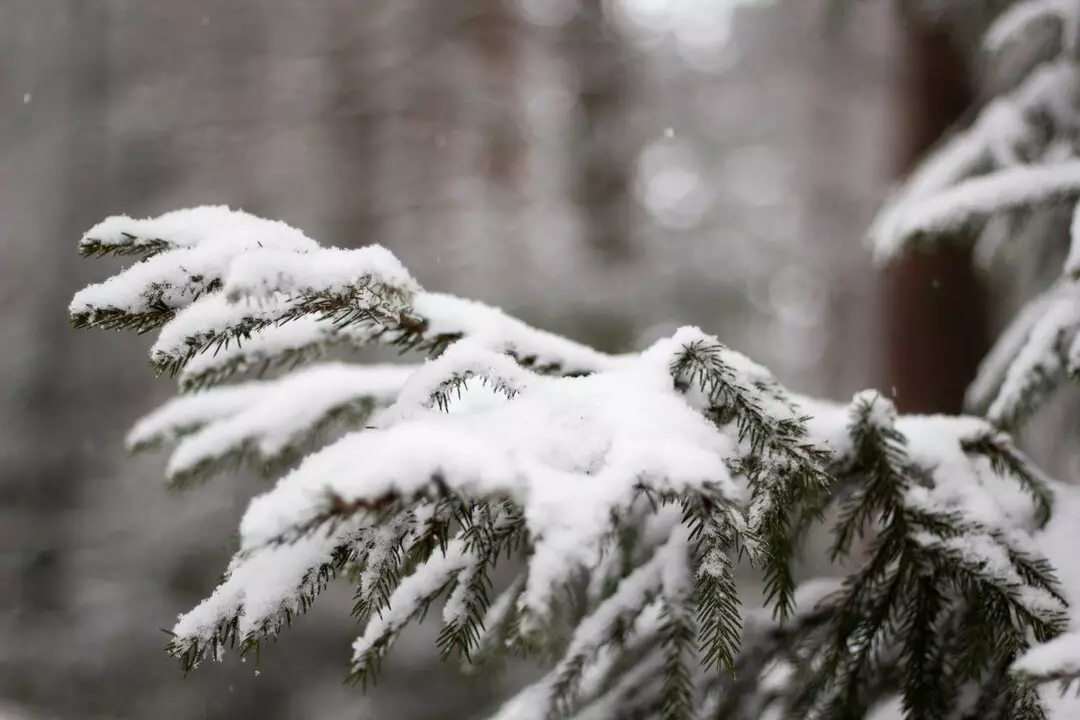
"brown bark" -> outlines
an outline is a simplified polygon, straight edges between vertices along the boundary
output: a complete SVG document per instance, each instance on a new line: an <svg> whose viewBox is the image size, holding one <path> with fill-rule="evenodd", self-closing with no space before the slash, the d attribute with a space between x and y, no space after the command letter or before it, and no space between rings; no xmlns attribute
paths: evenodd
<svg viewBox="0 0 1080 720"><path fill-rule="evenodd" d="M964 392L989 344L985 291L972 267L970 243L963 238L951 238L936 249L911 253L886 271L881 284L886 356L886 390L890 389L900 410L907 412L960 412ZM937 140L957 122L976 98L964 63L945 29L919 20L903 0L898 0L902 74L897 93L897 172L899 176L911 170Z"/></svg>

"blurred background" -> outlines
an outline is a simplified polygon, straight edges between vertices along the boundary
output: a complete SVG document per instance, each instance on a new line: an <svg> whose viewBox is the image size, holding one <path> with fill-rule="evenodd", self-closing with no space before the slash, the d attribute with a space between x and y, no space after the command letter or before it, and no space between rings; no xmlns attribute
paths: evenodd
<svg viewBox="0 0 1080 720"><path fill-rule="evenodd" d="M860 238L892 182L979 98L961 38L940 19L914 17L903 0L514 0L0 0L0 554L0 719L121 718L467 718L491 704L500 692L439 667L431 633L413 632L394 653L377 689L366 695L340 681L356 630L348 616L349 588L338 586L254 665L231 658L184 679L159 630L211 592L228 559L230 534L262 479L216 482L181 496L163 490L161 457L126 458L122 437L132 421L171 394L174 385L146 370L147 338L69 330L65 309L74 291L119 269L118 262L78 260L75 243L89 226L112 213L142 217L193 204L226 204L290 223L327 245L383 244L396 253L425 287L484 300L528 321L612 352L640 348L682 324L696 324L768 366L792 389L840 400L869 385L891 392L906 411L955 411L994 317L961 253L918 257L884 274L873 271Z"/></svg>

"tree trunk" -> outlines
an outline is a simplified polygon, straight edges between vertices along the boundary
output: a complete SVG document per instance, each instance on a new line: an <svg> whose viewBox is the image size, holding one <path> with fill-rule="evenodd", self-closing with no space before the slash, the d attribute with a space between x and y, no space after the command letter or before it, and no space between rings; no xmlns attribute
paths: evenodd
<svg viewBox="0 0 1080 720"><path fill-rule="evenodd" d="M964 392L989 344L988 323L984 291L972 268L970 243L963 238L952 238L933 251L918 251L903 258L885 272L881 285L886 356L886 385L901 412L956 413L962 409ZM901 71L895 116L900 120L896 135L897 175L905 175L962 115L976 99L966 66L945 29L920 20L908 2L897 0L900 38Z"/></svg>

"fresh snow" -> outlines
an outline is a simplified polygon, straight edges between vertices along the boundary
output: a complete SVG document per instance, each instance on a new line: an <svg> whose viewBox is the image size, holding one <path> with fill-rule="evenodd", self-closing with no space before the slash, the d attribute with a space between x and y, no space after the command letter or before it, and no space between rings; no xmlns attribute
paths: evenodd
<svg viewBox="0 0 1080 720"><path fill-rule="evenodd" d="M1011 92L989 102L970 128L952 135L929 155L893 194L868 231L868 237L876 260L880 265L894 260L919 233L947 231L965 223L974 216L985 217L1016 205L1023 205L1060 194L1076 194L1075 161L1062 162L1044 158L1045 166L1021 166L1018 150L1031 142L1033 130L1029 118L1046 114L1056 123L1069 127L1075 124L1074 91L1080 71L1070 60L1054 60L1038 66ZM974 177L989 170L991 174Z"/></svg>
<svg viewBox="0 0 1080 720"><path fill-rule="evenodd" d="M987 534L966 534L955 537L944 538L930 533L919 532L912 535L912 540L922 546L942 550L956 557L974 572L984 573L995 579L997 587L1010 589L1029 613L1038 617L1050 618L1064 609L1060 602L1048 593L1027 585L1011 563L1006 548L994 538Z"/></svg>
<svg viewBox="0 0 1080 720"><path fill-rule="evenodd" d="M69 309L73 314L115 311L137 314L155 311L157 301L174 310L183 307L221 283L233 260L244 254L264 248L273 248L289 255L318 251L320 246L301 232L280 222L267 220L223 207L202 207L168 213L159 217L136 220L125 216L109 218L90 230L84 238L114 244L128 243L127 235L164 241L173 248L137 263L106 281L89 286L75 295Z"/></svg>
<svg viewBox="0 0 1080 720"><path fill-rule="evenodd" d="M655 552L651 558L637 567L621 580L614 592L577 625L562 658L542 680L526 688L506 703L494 717L500 720L541 720L548 716L548 701L552 685L559 676L570 669L578 660L592 658L606 643L616 623L636 619L649 604L652 597L662 586L665 563L671 562L674 554L688 552L687 539L683 526L675 528L669 541Z"/></svg>
<svg viewBox="0 0 1080 720"><path fill-rule="evenodd" d="M1075 487L1058 485L1055 489L1055 513L1045 530L1035 537L1035 543L1056 570L1065 596L1071 605L1069 630L1060 637L1045 644L1036 645L1018 659L1012 667L1012 671L1036 679L1080 674L1080 614L1076 611L1080 603L1080 565L1075 561L1076 545L1076 519L1080 514L1080 492ZM1080 716L1080 697L1074 692L1062 693L1051 683L1043 687L1041 693L1051 712L1049 716L1055 720L1066 720Z"/></svg>
<svg viewBox="0 0 1080 720"><path fill-rule="evenodd" d="M513 352L520 360L531 359L533 365L541 367L552 364L562 367L566 372L573 371L583 373L614 368L627 358L608 355L555 334L534 328L504 313L499 309L474 301L437 293L422 293L414 298L413 307L416 313L428 321L428 334L433 335L462 335L489 349L501 352Z"/></svg>
<svg viewBox="0 0 1080 720"><path fill-rule="evenodd" d="M137 247L145 242L162 241L174 248L192 248L202 244L233 243L248 244L253 237L258 246L292 250L298 252L317 249L318 245L304 234L282 222L265 219L223 206L202 206L187 209L175 210L153 218L135 219L125 215L109 217L86 232L82 241L84 245L95 241L106 245L119 246L133 244Z"/></svg>
<svg viewBox="0 0 1080 720"><path fill-rule="evenodd" d="M1038 646L1029 651L1013 664L1012 669L1016 674L1037 680L1045 680L1060 677L1080 675L1080 632L1069 632Z"/></svg>
<svg viewBox="0 0 1080 720"><path fill-rule="evenodd" d="M929 471L933 482L931 487L916 485L909 488L905 501L914 507L936 512L961 511L968 519L993 529L1003 530L1011 528L1035 529L1035 509L1027 492L1013 480L994 473L987 460L972 458L963 452L961 441L986 436L1003 437L985 421L973 417L904 415L898 419L896 427L907 439L908 455L919 467Z"/></svg>
<svg viewBox="0 0 1080 720"><path fill-rule="evenodd" d="M321 248L305 255L273 249L263 249L248 253L232 262L224 281L224 294L233 300L249 297L269 297L275 294L300 295L317 293L340 294L367 288L377 293L381 286L389 286L406 295L419 291L419 286L394 255L378 244L355 249Z"/></svg>
<svg viewBox="0 0 1080 720"><path fill-rule="evenodd" d="M363 329L337 326L331 321L308 315L280 324L270 325L254 331L247 337L208 352L204 352L189 359L177 376L182 390L187 390L207 384L207 380L258 368L286 355L305 355L312 359L321 356L334 344L355 339L360 346L370 340L370 333ZM162 342L159 337L159 344L166 345L173 341Z"/></svg>
<svg viewBox="0 0 1080 720"><path fill-rule="evenodd" d="M229 303L221 293L211 293L200 298L181 310L163 327L150 351L151 362L160 365L179 358L184 358L192 352L201 351L211 343L228 340L229 344L240 344L241 338L230 333L234 328L245 328L256 327L276 321L289 305L283 296L277 296L260 301L245 299Z"/></svg>
<svg viewBox="0 0 1080 720"><path fill-rule="evenodd" d="M528 388L509 400L471 412L446 414L433 410L384 428L352 434L310 458L282 480L274 490L254 500L241 525L242 547L253 548L290 534L295 527L325 512L330 494L347 503L373 500L392 492L408 497L429 490L429 478L438 476L453 490L478 496L507 495L525 507L525 520L535 543L527 586L521 598L522 607L545 608L551 592L574 568L594 564L613 509L627 507L635 496L635 485L643 481L661 490L717 484L731 499L740 495L722 460L733 455L732 443L689 407L673 387L666 369L672 348L663 343L624 368L583 378L529 377Z"/></svg>
<svg viewBox="0 0 1080 720"><path fill-rule="evenodd" d="M880 220L874 230L875 246L879 259L894 257L909 239L920 234L940 234L960 228L974 219L980 219L1015 208L1080 194L1080 160L1072 160L1043 166L1021 166L1005 168L986 175L965 180L924 198L917 198L900 204Z"/></svg>
<svg viewBox="0 0 1080 720"><path fill-rule="evenodd" d="M141 419L133 426L126 439L127 446L133 450L172 442L181 436L203 427L211 422L236 415L253 404L265 395L266 383L250 382L215 389L211 391L176 397Z"/></svg>
<svg viewBox="0 0 1080 720"><path fill-rule="evenodd" d="M242 639L266 629L274 632L283 623L285 611L297 612L299 608L297 596L313 569L328 561L335 547L346 540L355 529L350 523L346 523L330 535L324 532L310 534L291 543L266 547L255 552L237 555L231 563L225 579L209 597L188 613L181 615L172 631L178 643L207 642L221 623L235 616L238 620L238 635Z"/></svg>
<svg viewBox="0 0 1080 720"><path fill-rule="evenodd" d="M1026 30L1034 23L1048 18L1058 20L1062 27L1063 45L1066 53L1071 54L1076 45L1076 34L1080 21L1080 9L1074 0L1022 0L1009 6L997 16L984 35L984 47L993 52L1000 51L1007 43L1021 38Z"/></svg>
<svg viewBox="0 0 1080 720"><path fill-rule="evenodd" d="M218 417L181 441L170 458L166 473L171 478L251 446L263 460L272 460L287 448L295 445L336 410L366 400L376 407L391 404L415 367L402 365L358 366L335 363L328 363L309 367L276 380L245 384L245 388L259 387L259 395L247 395L248 405L236 407L232 414ZM217 406L216 394L222 392L231 399L230 387L224 387L184 398L194 400L200 399Z"/></svg>
<svg viewBox="0 0 1080 720"><path fill-rule="evenodd" d="M989 406L997 396L1014 361L1024 348L1027 343L1033 328L1044 316L1062 289L1056 286L1028 302L998 337L990 352L983 359L978 368L975 379L969 386L965 396L965 403L969 408L983 410Z"/></svg>
<svg viewBox="0 0 1080 720"><path fill-rule="evenodd" d="M433 408L442 407L448 393L458 394L460 387L449 384L454 380L463 381L473 378L506 395L513 396L526 389L535 374L524 369L509 356L485 348L476 338L468 337L455 343L436 359L428 360L413 373L403 387L395 404L375 418L373 425L385 427L400 421L426 414Z"/></svg>
<svg viewBox="0 0 1080 720"><path fill-rule="evenodd" d="M1066 354L1070 343L1080 325L1080 286L1070 283L1057 292L1052 300L1043 307L1041 315L1033 324L1024 344L1013 360L1006 373L997 396L986 413L991 422L1009 424L1013 422L1032 393L1037 391L1040 383L1063 374L1066 367Z"/></svg>
<svg viewBox="0 0 1080 720"><path fill-rule="evenodd" d="M392 640L410 619L421 610L424 603L428 601L471 563L473 558L461 539L453 539L447 546L445 553L435 552L429 561L417 568L415 572L405 577L394 591L386 608L370 620L363 634L353 645L353 666L363 669L366 655L378 646L377 652L385 652L387 640Z"/></svg>

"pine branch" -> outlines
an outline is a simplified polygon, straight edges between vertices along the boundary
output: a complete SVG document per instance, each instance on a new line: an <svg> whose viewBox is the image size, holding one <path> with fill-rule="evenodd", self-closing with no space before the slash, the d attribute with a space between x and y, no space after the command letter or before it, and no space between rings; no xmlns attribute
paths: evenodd
<svg viewBox="0 0 1080 720"><path fill-rule="evenodd" d="M732 673L711 674L702 690L703 711L698 715L718 720L757 720L772 704L784 705L798 678L807 676L809 671L803 648L820 648L819 637L822 629L833 616L836 608L828 601L811 599L797 602L795 612L786 622L778 623L770 612L757 611L749 614L745 621L745 639ZM783 674L786 680L769 682L769 675ZM786 667L788 672L780 671Z"/></svg>
<svg viewBox="0 0 1080 720"><path fill-rule="evenodd" d="M268 548L261 552L239 555L235 558L225 579L212 596L180 619L171 632L167 652L179 660L185 672L193 670L206 658L219 659L224 648L235 649L243 656L253 652L257 657L266 641L273 638L297 616L308 611L318 596L354 559L356 536L350 525L329 537L310 537L279 549ZM266 584L266 576L271 574L280 577L280 584ZM262 582L261 586L252 584L253 577Z"/></svg>
<svg viewBox="0 0 1080 720"><path fill-rule="evenodd" d="M350 680L366 685L377 677L383 659L405 625L411 621L421 621L434 601L451 587L460 573L473 561L473 556L465 549L461 540L456 538L449 543L444 553L434 555L400 583L387 600L385 611L368 621L364 634L354 643L352 667L350 673Z"/></svg>
<svg viewBox="0 0 1080 720"><path fill-rule="evenodd" d="M1048 483L1002 433L968 418L897 418L891 406L873 392L857 396L845 419L835 407L792 397L768 372L691 327L635 356L611 356L523 324L496 309L421 290L391 255L377 246L356 251L321 248L296 230L219 208L144 221L112 219L83 252L145 255L146 260L75 297L71 310L76 324L162 329L151 355L158 370L179 374L183 388L207 387L237 373L307 362L337 346L387 345L428 354L434 359L376 390L356 367L328 382L304 386L305 373L187 397L142 423L132 435L134 446L180 442L169 468L173 479L191 479L233 463L293 461L337 420L356 422L393 400L367 427L313 453L252 504L241 525L240 548L214 595L178 622L169 650L189 668L229 646L255 653L341 573L356 584L353 613L365 628L354 646L352 680L373 681L400 632L446 595L437 649L476 668L515 653L553 660L552 671L503 709L502 717L526 720L551 715L688 718L702 711L740 720L773 709L794 717L856 718L895 691L909 720L983 712L989 717L1041 718L1042 709L1031 687L1006 671L1034 640L1049 641L1063 629L1063 600L1049 564L1034 551L1026 531L1046 522L1052 506ZM808 610L797 599L793 567L800 538L831 501L840 506L831 555L848 561L861 543L867 557L833 595ZM744 551L762 567L775 626L745 645L731 558ZM937 220L981 214L1000 173L936 201ZM961 151L933 180L945 188L997 151L989 146ZM525 568L504 592L494 593L493 572L502 557L525 557ZM505 396L450 412L475 378ZM1032 518L1020 517L996 495L1012 487L1031 495ZM1057 358L1080 324L1061 315ZM1032 343L1012 362L1027 388L1032 365L1019 362ZM1036 196L1030 189L1009 195L1018 203ZM971 707L956 700L972 690ZM1001 392L1018 385L1006 375Z"/></svg>
<svg viewBox="0 0 1080 720"><path fill-rule="evenodd" d="M1050 480L1039 471L1015 446L1010 437L1003 433L987 430L986 432L961 440L961 448L968 455L985 457L989 462L992 470L999 477L1012 479L1031 496L1035 508L1034 519L1038 528L1043 528L1049 520L1053 510L1053 497L1050 487Z"/></svg>
<svg viewBox="0 0 1080 720"><path fill-rule="evenodd" d="M161 238L147 237L140 237L128 232L121 232L118 239L100 239L86 236L81 240L78 250L81 257L102 257L113 255L122 257L135 256L144 259L171 249L176 249L175 245Z"/></svg>
<svg viewBox="0 0 1080 720"><path fill-rule="evenodd" d="M683 500L683 521L690 529L689 540L694 543L697 575L693 590L693 598L697 606L698 643L703 652L701 663L708 669L722 670L734 668L734 660L739 650L741 629L740 603L728 553L739 550L748 534L740 514L715 494L701 494Z"/></svg>
<svg viewBox="0 0 1080 720"><path fill-rule="evenodd" d="M577 690L587 663L598 651L624 632L624 628L634 621L661 590L663 566L669 560L669 552L680 552L685 536L676 531L669 545L657 551L652 558L623 579L614 593L598 605L589 616L578 625L566 651L555 667L536 687L543 688L544 705L535 713L535 717L545 717L551 709L557 709L562 715L571 712L577 703Z"/></svg>
<svg viewBox="0 0 1080 720"><path fill-rule="evenodd" d="M1080 193L1080 161L1064 161L1053 165L1011 167L960 182L929 197L918 199L897 207L889 218L878 225L875 241L879 246L892 248L915 244L927 236L945 236L994 214L1029 206L1075 199Z"/></svg>
<svg viewBox="0 0 1080 720"><path fill-rule="evenodd" d="M987 410L988 419L1001 427L1009 429L1015 428L1028 419L1042 406L1066 375L1068 359L1067 352L1080 326L1080 289L1069 286L1047 306L1042 315L1033 325L1026 341L1009 366L997 395Z"/></svg>
<svg viewBox="0 0 1080 720"><path fill-rule="evenodd" d="M694 617L695 599L691 588L690 547L689 532L682 526L684 537L681 542L686 547L676 548L670 554L662 578L660 598L661 625L659 635L664 657L664 666L659 707L659 716L665 720L687 720L693 717L694 693L694 684L691 672L696 632Z"/></svg>
<svg viewBox="0 0 1080 720"><path fill-rule="evenodd" d="M463 668L465 672L475 675L482 673L495 676L500 668L501 662L511 653L521 650L520 635L517 619L517 601L525 586L525 573L519 573L503 591L490 603L480 626L480 635L475 644L475 648Z"/></svg>
<svg viewBox="0 0 1080 720"><path fill-rule="evenodd" d="M772 379L756 379L746 382L726 360L734 356L714 339L699 338L689 341L672 362L671 371L676 380L698 388L705 396L707 403L706 413L720 428L733 427L739 441L746 443L745 453L738 462L738 468L747 478L751 487L750 526L762 545L766 597L781 618L791 613L795 584L791 571L797 541L795 528L805 525L804 515L819 516L832 480L823 468L830 458L828 453L809 442L804 418L790 416L794 406Z"/></svg>
<svg viewBox="0 0 1080 720"><path fill-rule="evenodd" d="M845 581L828 628L828 641L821 659L793 701L794 711L820 717L858 717L874 699L865 692L892 645L899 641L900 692L906 719L950 717L960 683L983 678L1000 658L1012 658L1025 647L1027 632L1044 639L1058 634L1063 626L1061 595L1045 561L1033 557L1011 537L991 529L957 511L942 513L926 500L920 481L924 473L907 457L905 438L896 431L893 409L880 396L864 395L853 404L851 433L855 466L865 480L845 501L837 527L834 554L843 555L871 520L877 523L877 534L871 545L869 560ZM938 632L960 603L965 607L957 634L966 640L958 644L942 643ZM986 434L967 441L965 450L986 455L1007 451ZM1014 705L1019 713L1028 696L1016 689ZM1013 682L999 674L994 680L1004 686ZM1010 465L998 454L998 468L1006 469ZM993 633L984 639L972 634Z"/></svg>
<svg viewBox="0 0 1080 720"><path fill-rule="evenodd" d="M359 624L366 625L374 615L380 614L388 605L400 581L406 542L414 531L415 513L411 510L401 510L390 521L375 528L366 534L356 569L358 579L352 614ZM445 555L447 540L442 539L440 551ZM417 562L417 567L430 560L431 552L428 556Z"/></svg>
<svg viewBox="0 0 1080 720"><path fill-rule="evenodd" d="M495 505L484 502L475 507L463 530L462 539L466 549L473 556L473 560L458 577L457 584L444 609L444 624L437 641L443 660L456 653L468 663L480 644L485 628L484 622L491 605L489 594L492 588L489 574L504 551L509 556L520 551L524 544L526 534L523 516L518 508L506 501Z"/></svg>

